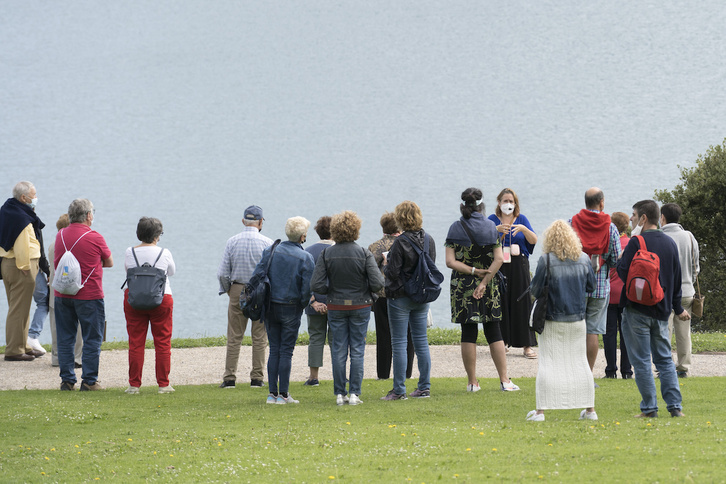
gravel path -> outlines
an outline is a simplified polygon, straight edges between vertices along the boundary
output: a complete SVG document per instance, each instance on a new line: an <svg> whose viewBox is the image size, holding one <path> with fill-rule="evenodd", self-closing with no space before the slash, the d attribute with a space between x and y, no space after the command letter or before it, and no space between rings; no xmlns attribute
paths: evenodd
<svg viewBox="0 0 726 484"><path fill-rule="evenodd" d="M217 384L221 382L225 358L225 347L172 349L171 385L186 385ZM0 390L13 390L58 389L60 384L58 368L51 367L51 356L48 354L31 362L7 362L0 358ZM99 380L105 388L124 388L128 386L128 352L123 350L102 351L100 362ZM433 378L445 377L466 378L460 355L460 346L430 346ZM726 353L712 354L693 354L692 376L726 376ZM537 371L537 360L524 359L520 349L512 349L507 357L509 378L534 377ZM293 359L291 381L303 382L308 376L307 359L307 346L296 347ZM496 372L490 356L488 346L479 346L477 350L478 376L482 378L496 378ZM240 365L237 376L240 383L248 384L251 358L251 346L242 346L240 357ZM364 379L376 379L376 347L371 345L366 347ZM154 350L146 350L146 354L142 386L156 385L154 374ZM332 380L329 353L325 353L324 365L320 370L320 380ZM595 379L604 377L605 359L601 349L594 371ZM81 370L76 370L79 383L81 378ZM419 375L415 367L414 377Z"/></svg>

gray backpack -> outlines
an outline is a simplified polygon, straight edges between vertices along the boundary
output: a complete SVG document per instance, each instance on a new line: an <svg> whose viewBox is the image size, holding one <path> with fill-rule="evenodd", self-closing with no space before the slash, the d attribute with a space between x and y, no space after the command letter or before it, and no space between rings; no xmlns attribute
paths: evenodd
<svg viewBox="0 0 726 484"><path fill-rule="evenodd" d="M146 263L140 266L136 256L134 248L132 248L132 253L136 262L136 267L132 267L127 270L127 278L121 288L128 284L128 302L134 309L141 310L150 310L159 306L163 302L165 286L167 277L165 270L154 267L165 250L162 248L153 265Z"/></svg>

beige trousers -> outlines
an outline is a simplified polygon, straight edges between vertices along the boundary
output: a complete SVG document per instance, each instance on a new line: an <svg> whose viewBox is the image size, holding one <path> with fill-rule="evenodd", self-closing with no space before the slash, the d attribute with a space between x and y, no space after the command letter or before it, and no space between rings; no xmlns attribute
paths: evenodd
<svg viewBox="0 0 726 484"><path fill-rule="evenodd" d="M229 290L228 323L225 370L223 379L235 381L241 344L247 327L248 319L243 314L239 304L239 299L245 284L233 284ZM264 380L264 368L266 361L267 336L264 324L259 321L252 321L250 330L253 348L252 357L252 368L250 374L250 380Z"/></svg>
<svg viewBox="0 0 726 484"><path fill-rule="evenodd" d="M676 317L675 313L672 311L668 321L669 325L669 332L671 341L675 332L677 361L676 362L676 370L679 372L688 372L691 365L692 348L691 333L691 319L683 321ZM692 316L692 310L693 297L683 297L681 303L684 309Z"/></svg>
<svg viewBox="0 0 726 484"><path fill-rule="evenodd" d="M3 257L1 269L8 303L8 313L6 319L6 345L5 356L18 356L32 351L27 342L30 323L30 310L32 305L35 286L35 279L39 270L38 259L30 259L30 271L27 275L17 268L16 259Z"/></svg>

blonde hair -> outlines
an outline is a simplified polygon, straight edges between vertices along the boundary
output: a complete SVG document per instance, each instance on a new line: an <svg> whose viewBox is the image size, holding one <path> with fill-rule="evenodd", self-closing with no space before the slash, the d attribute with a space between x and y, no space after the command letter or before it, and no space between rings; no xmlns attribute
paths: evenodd
<svg viewBox="0 0 726 484"><path fill-rule="evenodd" d="M300 216L296 216L288 219L285 226L285 233L289 241L294 242L299 242L302 236L307 233L311 223L305 218Z"/></svg>
<svg viewBox="0 0 726 484"><path fill-rule="evenodd" d="M361 219L357 215L354 211L347 210L333 216L331 222L330 227L331 237L336 243L353 242L359 238L359 234L362 223Z"/></svg>
<svg viewBox="0 0 726 484"><path fill-rule="evenodd" d="M401 231L417 231L421 229L423 221L422 218L422 212L416 203L411 201L406 200L397 205L394 212L396 223Z"/></svg>
<svg viewBox="0 0 726 484"><path fill-rule="evenodd" d="M543 253L552 253L561 260L571 259L577 261L582 253L582 245L580 239L570 225L562 219L555 221L544 231L542 249Z"/></svg>

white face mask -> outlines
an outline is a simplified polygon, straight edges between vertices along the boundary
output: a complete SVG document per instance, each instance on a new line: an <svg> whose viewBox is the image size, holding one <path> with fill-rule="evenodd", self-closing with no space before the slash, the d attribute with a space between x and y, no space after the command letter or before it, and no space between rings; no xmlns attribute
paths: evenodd
<svg viewBox="0 0 726 484"><path fill-rule="evenodd" d="M511 203L504 203L499 206L503 214L509 215L513 213L515 208L515 205Z"/></svg>
<svg viewBox="0 0 726 484"><path fill-rule="evenodd" d="M632 229L631 233L631 237L633 237L641 234L642 228L642 226L639 226L639 225Z"/></svg>
<svg viewBox="0 0 726 484"><path fill-rule="evenodd" d="M33 209L35 209L37 205L38 200L37 196L36 198L31 199L31 202L27 204L29 206Z"/></svg>

